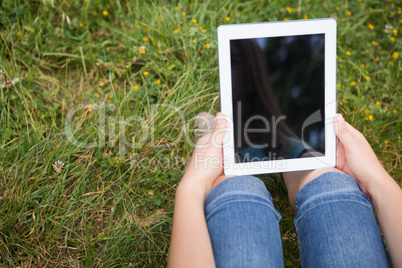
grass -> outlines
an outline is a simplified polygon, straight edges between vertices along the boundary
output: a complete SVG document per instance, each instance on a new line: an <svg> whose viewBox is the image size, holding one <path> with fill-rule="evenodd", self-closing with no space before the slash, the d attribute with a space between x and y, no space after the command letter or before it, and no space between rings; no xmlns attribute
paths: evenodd
<svg viewBox="0 0 402 268"><path fill-rule="evenodd" d="M367 1L298 1L290 5L288 1L207 1L76 0L72 1L45 0L41 1L3 0L0 5L0 66L1 70L0 105L0 266L5 267L93 267L165 267L167 259L175 189L192 151L191 119L200 111L216 113L219 109L216 27L222 24L332 17L338 20L338 110L368 138L380 160L395 179L402 187L401 156L401 57L400 53L402 16L398 1L371 0ZM279 175L262 176L272 194L276 206L283 216L281 223L285 263L289 267L300 266L298 247L285 187ZM69 140L72 136L80 143L97 143L93 148L84 148ZM52 166L58 160L66 164L59 174ZM78 105L82 106L69 116L69 112ZM71 126L69 135L65 125Z"/></svg>

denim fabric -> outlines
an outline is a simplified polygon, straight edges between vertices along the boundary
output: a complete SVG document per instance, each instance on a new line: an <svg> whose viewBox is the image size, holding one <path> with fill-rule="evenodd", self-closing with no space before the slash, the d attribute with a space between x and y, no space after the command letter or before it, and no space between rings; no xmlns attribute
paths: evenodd
<svg viewBox="0 0 402 268"><path fill-rule="evenodd" d="M283 258L279 226L279 222L281 217L278 211L273 206L272 199L263 182L257 178L250 176L242 176L228 179L222 182L212 189L206 197L205 214L214 254L215 261L217 267L283 267Z"/></svg>
<svg viewBox="0 0 402 268"><path fill-rule="evenodd" d="M299 239L301 262L304 267L391 267L375 218L372 212L372 206L369 198L360 188L355 180L348 175L342 173L333 172L323 174L318 178L306 184L297 194L295 198L296 209L297 213L294 222Z"/></svg>
<svg viewBox="0 0 402 268"><path fill-rule="evenodd" d="M372 206L368 197L359 187L355 180L346 174L333 172L324 174L304 186L297 194L295 198L297 213L294 221L299 239L300 254L303 267L391 267L377 224L372 212ZM283 259L279 226L280 215L273 205L271 195L266 189L264 183L257 178L250 176L241 176L227 179L216 186L208 193L205 204L205 214L217 267L283 267Z"/></svg>

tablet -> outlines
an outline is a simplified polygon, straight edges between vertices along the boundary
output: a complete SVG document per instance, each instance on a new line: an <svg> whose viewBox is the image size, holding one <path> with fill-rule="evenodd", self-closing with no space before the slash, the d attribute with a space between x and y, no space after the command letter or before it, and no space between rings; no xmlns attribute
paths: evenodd
<svg viewBox="0 0 402 268"><path fill-rule="evenodd" d="M227 116L228 128L224 143L224 171L226 175L240 175L272 173L307 170L323 167L334 167L336 162L336 137L333 125L333 119L336 114L336 21L332 19L305 20L229 25L219 26L217 31L218 43L220 91L221 111Z"/></svg>

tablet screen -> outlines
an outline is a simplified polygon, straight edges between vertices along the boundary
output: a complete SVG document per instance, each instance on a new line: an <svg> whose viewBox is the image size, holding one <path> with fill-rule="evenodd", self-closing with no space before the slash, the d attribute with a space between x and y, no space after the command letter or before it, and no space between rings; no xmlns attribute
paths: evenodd
<svg viewBox="0 0 402 268"><path fill-rule="evenodd" d="M235 163L311 157L325 153L324 96L325 87L324 50L325 34L319 34L230 40L231 70Z"/></svg>

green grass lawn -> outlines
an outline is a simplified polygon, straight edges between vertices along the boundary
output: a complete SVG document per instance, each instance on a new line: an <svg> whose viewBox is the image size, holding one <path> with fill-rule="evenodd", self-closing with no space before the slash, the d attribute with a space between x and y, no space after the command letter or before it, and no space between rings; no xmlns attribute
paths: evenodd
<svg viewBox="0 0 402 268"><path fill-rule="evenodd" d="M308 0L293 1L233 0L194 1L186 0L169 1L111 0L3 0L0 4L0 256L0 267L83 267L165 267L167 261L175 190L192 152L192 118L201 111L216 113L219 109L216 27L223 24L306 19L333 17L338 21L338 62L337 69L338 111L367 137L382 163L398 183L402 185L401 158L401 73L402 21L401 2L389 0L324 1ZM297 239L285 187L280 175L262 176L273 196L275 204L283 216L281 227L286 267L300 266ZM59 172L51 165L60 160L64 165Z"/></svg>

